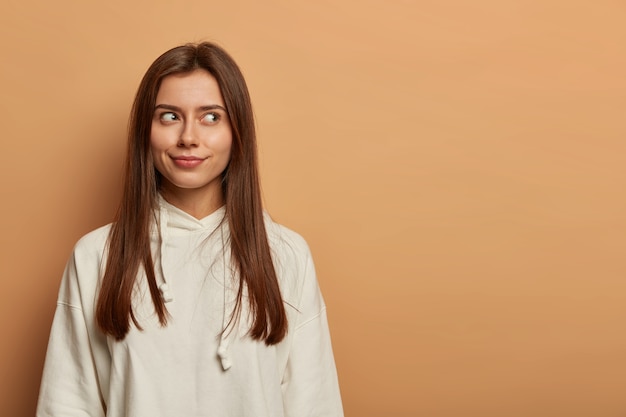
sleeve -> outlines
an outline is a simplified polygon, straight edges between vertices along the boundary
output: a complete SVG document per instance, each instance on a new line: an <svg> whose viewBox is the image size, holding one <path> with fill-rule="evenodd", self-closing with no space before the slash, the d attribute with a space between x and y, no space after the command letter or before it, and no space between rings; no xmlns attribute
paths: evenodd
<svg viewBox="0 0 626 417"><path fill-rule="evenodd" d="M326 310L316 277L313 263L310 254L307 250L307 257L300 309L299 319L294 331L282 385L285 417L343 417L343 410L336 368L331 343L330 333L326 314Z"/></svg>
<svg viewBox="0 0 626 417"><path fill-rule="evenodd" d="M77 273L76 255L75 253L67 264L62 281L48 345L38 402L36 417L104 417L106 412L100 388L86 320L83 311Z"/></svg>

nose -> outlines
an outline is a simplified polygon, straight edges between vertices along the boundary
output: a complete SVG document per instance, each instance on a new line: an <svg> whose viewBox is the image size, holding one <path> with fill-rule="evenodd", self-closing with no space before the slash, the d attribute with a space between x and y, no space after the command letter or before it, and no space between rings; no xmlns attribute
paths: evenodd
<svg viewBox="0 0 626 417"><path fill-rule="evenodd" d="M184 147L197 146L197 137L195 133L193 124L192 120L187 122L183 123L181 132L179 137L178 146L180 147Z"/></svg>

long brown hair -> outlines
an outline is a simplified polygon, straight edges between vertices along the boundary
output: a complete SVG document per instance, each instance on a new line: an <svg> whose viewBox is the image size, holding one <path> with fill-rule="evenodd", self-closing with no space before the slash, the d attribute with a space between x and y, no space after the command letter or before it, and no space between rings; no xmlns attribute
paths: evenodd
<svg viewBox="0 0 626 417"><path fill-rule="evenodd" d="M205 42L198 44L188 44L171 49L155 60L142 79L131 111L124 185L122 199L109 235L108 256L96 308L96 321L102 331L121 341L128 332L132 321L137 328L141 327L133 312L132 294L140 267L145 271L151 297L161 325L166 325L168 314L157 284L150 245L150 231L154 221L160 178L160 174L154 167L150 151L151 124L156 98L162 79L168 75L204 69L216 78L224 100L232 131L231 161L223 174L222 183L229 232L232 263L239 276L239 288L231 321L241 312L244 286L247 290L253 321L248 334L254 339L262 340L269 345L279 343L287 332L287 319L271 255L264 223L259 181L255 127L251 103L244 77L234 60L222 49L214 44Z"/></svg>

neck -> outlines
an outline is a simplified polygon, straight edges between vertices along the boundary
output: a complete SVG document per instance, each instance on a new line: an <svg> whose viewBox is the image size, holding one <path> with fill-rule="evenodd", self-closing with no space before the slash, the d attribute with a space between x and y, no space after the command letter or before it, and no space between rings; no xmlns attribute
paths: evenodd
<svg viewBox="0 0 626 417"><path fill-rule="evenodd" d="M208 189L204 188L196 189L189 189L179 188L166 183L161 188L161 194L167 202L189 214L197 219L201 219L209 215L224 205L224 201L220 183L215 189Z"/></svg>

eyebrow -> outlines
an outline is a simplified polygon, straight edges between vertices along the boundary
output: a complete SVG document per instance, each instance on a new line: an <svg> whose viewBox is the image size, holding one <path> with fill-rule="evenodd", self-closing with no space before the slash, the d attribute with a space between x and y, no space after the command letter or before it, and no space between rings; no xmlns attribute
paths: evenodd
<svg viewBox="0 0 626 417"><path fill-rule="evenodd" d="M162 109L175 111L180 112L182 113L182 109L180 107L172 105L166 104L159 104L155 106L155 110L160 108ZM197 110L203 111L219 109L227 113L226 109L220 105L214 104L213 105L209 105L203 106L198 107Z"/></svg>

